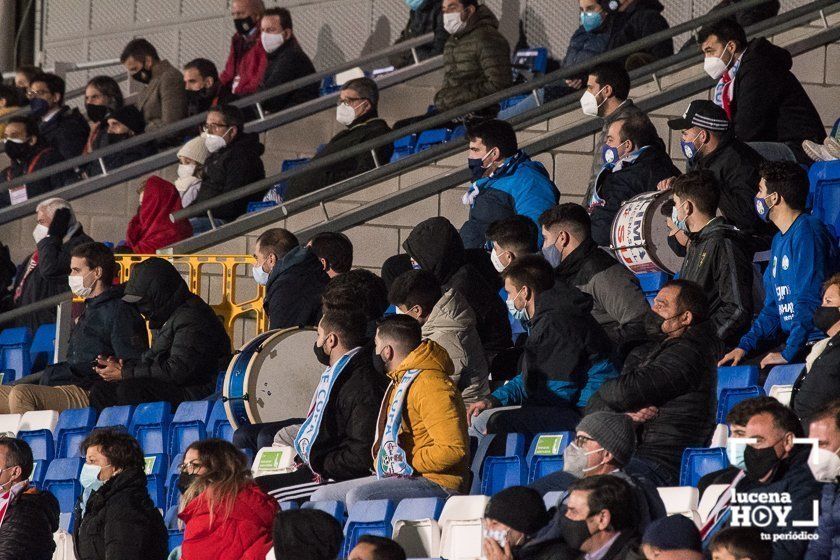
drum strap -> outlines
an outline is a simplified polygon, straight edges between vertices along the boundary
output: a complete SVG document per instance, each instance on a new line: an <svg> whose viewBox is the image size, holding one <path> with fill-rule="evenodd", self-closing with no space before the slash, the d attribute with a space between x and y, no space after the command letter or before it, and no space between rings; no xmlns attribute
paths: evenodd
<svg viewBox="0 0 840 560"><path fill-rule="evenodd" d="M322 375L312 399L309 412L294 441L294 447L299 457L308 465L311 448L318 435L330 395L336 381L351 359L360 351L362 347L356 347L345 354L332 366L328 367Z"/></svg>
<svg viewBox="0 0 840 560"><path fill-rule="evenodd" d="M399 432L402 422L403 405L411 384L422 372L422 370L408 370L398 384L389 402L383 402L383 406L380 410L377 426L382 426L382 414L386 414L384 428L380 433L377 429L377 437L374 443L375 459L375 465L377 478L395 477L408 477L413 475L414 471L407 461L404 451L400 448L398 440Z"/></svg>

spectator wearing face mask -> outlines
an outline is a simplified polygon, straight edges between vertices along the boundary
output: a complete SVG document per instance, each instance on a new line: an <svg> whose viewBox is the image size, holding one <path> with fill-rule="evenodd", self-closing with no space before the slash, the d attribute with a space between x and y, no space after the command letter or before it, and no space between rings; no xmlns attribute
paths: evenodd
<svg viewBox="0 0 840 560"><path fill-rule="evenodd" d="M703 550L698 529L692 520L682 514L678 514L662 518L650 524L642 536L640 549L646 559L657 559L664 556L675 559L694 560L703 560Z"/></svg>
<svg viewBox="0 0 840 560"><path fill-rule="evenodd" d="M116 252L129 252L137 254L155 254L158 250L190 237L193 232L188 220L183 219L173 222L170 218L171 214L182 209L180 197L174 185L153 174L144 183L139 190L139 208L128 224L124 247L118 247Z"/></svg>
<svg viewBox="0 0 840 560"><path fill-rule="evenodd" d="M460 233L466 249L482 248L485 244L487 229L492 222L518 214L526 216L536 224L540 214L559 201L559 192L542 164L533 160L523 151L518 149L515 131L508 122L497 120L487 120L468 129L467 134L469 139L468 164L472 174L472 184L469 191L463 195L463 203L469 206L469 218L461 228Z"/></svg>
<svg viewBox="0 0 840 560"><path fill-rule="evenodd" d="M433 41L428 44L419 46L412 50L416 52L417 60L421 61L443 53L444 46L449 36L448 32L444 29L443 18L441 10L441 2L437 0L403 0L410 11L408 21L397 39L396 44L430 33L434 33ZM396 68L402 68L415 62L411 50L389 56L389 62Z"/></svg>
<svg viewBox="0 0 840 560"><path fill-rule="evenodd" d="M610 38L619 18L614 12L609 10L606 2L595 0L579 0L580 18L580 25L571 36L565 55L560 66L570 67L584 62L607 51L609 47ZM558 90L549 94L549 99L558 98L572 90L577 90L587 86L585 74L578 77L565 78L565 87L549 86L550 90Z"/></svg>
<svg viewBox="0 0 840 560"><path fill-rule="evenodd" d="M197 137L186 142L177 153L179 164L177 170L178 179L174 183L177 190L180 195L182 208L189 206L197 197L201 187L202 179L204 175L204 164L210 153L206 148L205 139L201 137Z"/></svg>
<svg viewBox="0 0 840 560"><path fill-rule="evenodd" d="M91 124L90 133L83 153L89 153L107 145L107 126L103 126L109 114L124 105L124 99L119 84L112 78L108 76L96 76L89 81L85 89L85 109L86 115Z"/></svg>
<svg viewBox="0 0 840 560"><path fill-rule="evenodd" d="M260 40L260 20L266 9L262 0L234 0L231 4L231 15L235 29L225 67L220 77L221 85L232 94L237 97L243 97L256 92L263 78L267 64L266 52Z"/></svg>
<svg viewBox="0 0 840 560"><path fill-rule="evenodd" d="M773 560L773 554L772 542L762 538L761 530L755 527L729 527L715 534L707 548L711 555L711 560ZM809 551L807 558L824 558L820 556L812 556ZM775 7L778 11L778 2ZM828 560L829 556L823 557Z"/></svg>
<svg viewBox="0 0 840 560"><path fill-rule="evenodd" d="M102 147L113 145L141 134L145 131L145 124L142 113L132 105L127 105L108 113L101 125L106 127L100 141ZM146 143L138 146L126 148L118 152L102 158L102 163L95 161L87 165L86 172L89 177L101 174L104 167L107 172L150 156L155 153L154 143Z"/></svg>
<svg viewBox="0 0 840 560"><path fill-rule="evenodd" d="M500 560L527 559L532 560L554 558L557 550L564 550L562 543L554 542L532 545L532 540L548 523L549 517L541 496L533 490L522 486L512 486L501 491L494 495L487 504L482 521L482 542L483 558L490 560Z"/></svg>
<svg viewBox="0 0 840 560"><path fill-rule="evenodd" d="M328 282L329 278L315 254L309 248L300 246L298 239L290 231L280 228L272 228L264 232L258 237L254 247L253 277L257 284L266 286L263 307L269 318L269 328L274 329L316 325L320 317L321 307L321 296Z"/></svg>
<svg viewBox="0 0 840 560"><path fill-rule="evenodd" d="M258 91L264 91L315 73L314 65L301 47L294 34L291 14L287 8L272 7L265 11L260 21L261 31L261 42L267 56L267 65ZM317 98L319 94L319 82L313 82L296 90L270 98L262 102L262 107L271 112L277 112L301 103Z"/></svg>
<svg viewBox="0 0 840 560"><path fill-rule="evenodd" d="M9 118L2 133L5 152L11 164L2 171L2 180L9 181L19 178L62 162L64 158L58 150L46 142L40 132L37 124L31 117L18 116ZM59 188L73 180L72 172L54 174L36 181L29 181L25 184L16 186L0 194L0 208L22 203L29 199Z"/></svg>
<svg viewBox="0 0 840 560"><path fill-rule="evenodd" d="M823 333L813 324L814 313L820 302L821 286L828 276L839 268L837 242L819 219L805 212L809 188L807 173L796 162L765 162L760 168L759 192L755 198L756 210L762 220L770 220L779 230L772 240L770 262L764 274L765 302L750 329L741 339L737 346L723 357L718 365L739 365L747 356L754 362L760 361L761 368L804 361L809 344L823 337Z"/></svg>
<svg viewBox="0 0 840 560"><path fill-rule="evenodd" d="M196 58L187 63L183 70L183 79L187 104L187 116L192 116L208 110L212 107L229 102L230 94L222 87L216 66L212 61L202 58Z"/></svg>
<svg viewBox="0 0 840 560"><path fill-rule="evenodd" d="M10 113L20 110L18 94L14 87L0 83L0 117L4 116ZM6 123L4 122L0 122L0 138L2 138Z"/></svg>
<svg viewBox="0 0 840 560"><path fill-rule="evenodd" d="M36 226L33 231L33 237L36 244L35 251L25 259L18 269L13 299L16 307L21 307L68 291L68 276L70 272L71 252L79 245L93 241L84 231L67 201L57 198L50 198L38 204L36 211ZM20 321L19 326L28 326L33 333L42 324L55 322L55 307L30 313Z"/></svg>
<svg viewBox="0 0 840 560"><path fill-rule="evenodd" d="M811 450L808 460L808 466L815 479L823 484L820 506L820 515L817 534L818 538L810 543L806 557L810 560L829 560L840 553L840 481L840 458L838 454L840 450L840 399L835 398L811 415L808 436L817 440L817 448Z"/></svg>
<svg viewBox="0 0 840 560"><path fill-rule="evenodd" d="M244 132L244 116L240 109L232 105L220 105L213 108L208 112L203 130L205 146L209 153L204 166L202 183L195 202L203 202L246 185L265 178L265 170L261 157L265 149L257 134ZM247 195L211 210L217 225L231 221L246 213L248 202L258 200L259 195ZM208 217L195 217L190 219L194 233L201 233L212 228Z"/></svg>
<svg viewBox="0 0 840 560"><path fill-rule="evenodd" d="M34 76L42 72L38 66L28 65L23 64L16 67L14 77L14 86L18 93L20 106L28 105L29 101L28 92Z"/></svg>
<svg viewBox="0 0 840 560"><path fill-rule="evenodd" d="M592 195L585 205L588 207L592 223L592 238L600 246L605 247L611 245L612 224L615 216L624 202L639 194L655 190L658 183L663 179L677 175L679 172L665 151L655 128L649 119L643 115L635 115L622 120L614 121L609 127L601 153L604 164L596 179Z"/></svg>
<svg viewBox="0 0 840 560"><path fill-rule="evenodd" d="M501 273L515 260L529 254L535 254L538 250L538 229L535 223L529 218L519 215L515 215L491 223L487 230L486 235L488 241L491 245L491 262L498 273Z"/></svg>
<svg viewBox="0 0 840 560"><path fill-rule="evenodd" d="M814 344L805 361L805 366L794 385L791 406L803 423L808 421L813 413L834 397L840 394L840 321L840 272L829 278L824 285L822 305L814 311L814 327L827 334L826 338Z"/></svg>
<svg viewBox="0 0 840 560"><path fill-rule="evenodd" d="M353 262L353 246L351 241L344 233L338 232L321 232L312 237L307 243L307 247L313 252L320 261L324 270L329 278L334 278L339 275L347 273L351 270Z"/></svg>
<svg viewBox="0 0 840 560"><path fill-rule="evenodd" d="M12 308L12 293L10 288L13 284L17 269L11 258L9 248L4 243L0 242L0 313L6 312Z"/></svg>
<svg viewBox="0 0 840 560"><path fill-rule="evenodd" d="M128 43L120 56L120 61L134 80L146 86L140 94L135 104L143 114L147 131L153 131L184 118L186 114L186 97L181 73L166 60L161 60L155 47L146 39L137 38Z"/></svg>
<svg viewBox="0 0 840 560"><path fill-rule="evenodd" d="M39 73L33 77L27 95L30 107L30 117L39 119L39 131L44 140L60 152L65 160L79 155L83 152L90 129L88 123L77 109L67 106L64 99L66 86L65 81L59 76L49 73Z"/></svg>
<svg viewBox="0 0 840 560"><path fill-rule="evenodd" d="M334 136L321 151L312 158L313 163L318 159L377 138L388 133L391 129L384 120L378 117L379 91L375 81L369 78L357 78L347 82L341 87L335 119L346 128ZM330 185L372 169L377 165L369 151L323 168L306 172L287 181L288 186L284 198L289 200ZM375 149L377 161L381 165L389 161L393 151L393 146L389 144Z"/></svg>
<svg viewBox="0 0 840 560"><path fill-rule="evenodd" d="M744 29L736 21L726 18L701 28L697 38L704 57L704 69L717 83L712 100L723 108L733 126L735 135L744 142L779 142L788 146L801 164L811 164L802 148L802 142L806 139L820 144L827 135L818 112L797 77L791 72L792 58L789 52L761 37L748 41Z"/></svg>

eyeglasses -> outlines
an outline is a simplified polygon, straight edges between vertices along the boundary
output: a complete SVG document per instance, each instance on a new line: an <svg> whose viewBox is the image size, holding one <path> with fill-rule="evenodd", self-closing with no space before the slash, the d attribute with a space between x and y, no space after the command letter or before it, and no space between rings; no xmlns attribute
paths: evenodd
<svg viewBox="0 0 840 560"><path fill-rule="evenodd" d="M203 466L201 462L195 460L188 463L182 463L178 468L181 473L185 472L190 471L190 474L193 474Z"/></svg>
<svg viewBox="0 0 840 560"><path fill-rule="evenodd" d="M574 442L575 446L580 448L584 446L587 442L591 441L595 441L594 438L589 437L587 436L579 435L575 437Z"/></svg>
<svg viewBox="0 0 840 560"><path fill-rule="evenodd" d="M201 126L201 132L207 132L221 130L225 130L229 129L228 125L224 124L211 123L207 123Z"/></svg>
<svg viewBox="0 0 840 560"><path fill-rule="evenodd" d="M50 90L42 90L38 91L30 89L26 93L26 98L31 99L37 97L42 98L51 94Z"/></svg>
<svg viewBox="0 0 840 560"><path fill-rule="evenodd" d="M348 98L340 99L336 102L338 106L345 104L345 105L349 105L358 101L364 101L365 99L366 98L352 97L353 98L349 97Z"/></svg>

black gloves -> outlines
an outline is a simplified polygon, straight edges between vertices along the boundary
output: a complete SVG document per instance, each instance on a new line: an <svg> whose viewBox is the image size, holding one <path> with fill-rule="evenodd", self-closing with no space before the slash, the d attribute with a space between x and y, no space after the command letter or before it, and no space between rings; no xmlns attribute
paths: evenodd
<svg viewBox="0 0 840 560"><path fill-rule="evenodd" d="M71 219L71 213L69 209L65 208L60 208L55 211L53 218L48 230L48 235L63 238L68 232Z"/></svg>

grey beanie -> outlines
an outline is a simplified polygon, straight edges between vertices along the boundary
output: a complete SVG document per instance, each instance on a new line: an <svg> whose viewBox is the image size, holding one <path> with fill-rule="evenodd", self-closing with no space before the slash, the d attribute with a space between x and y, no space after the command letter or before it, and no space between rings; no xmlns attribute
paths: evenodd
<svg viewBox="0 0 840 560"><path fill-rule="evenodd" d="M617 463L625 465L629 462L635 452L636 446L636 436L633 422L626 414L602 411L589 414L582 419L575 430L585 432L606 450L614 456Z"/></svg>

